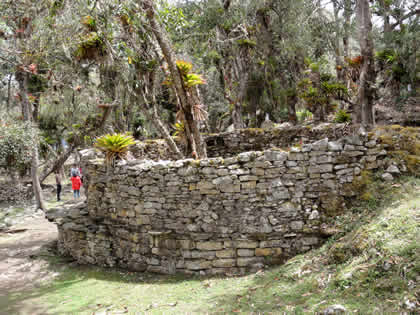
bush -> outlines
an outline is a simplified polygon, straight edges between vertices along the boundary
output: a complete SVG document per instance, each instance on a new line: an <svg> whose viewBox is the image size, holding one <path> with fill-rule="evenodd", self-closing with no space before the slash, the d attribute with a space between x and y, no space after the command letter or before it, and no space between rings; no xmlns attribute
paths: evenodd
<svg viewBox="0 0 420 315"><path fill-rule="evenodd" d="M298 111L296 113L297 118L298 122L302 122L306 120L306 119L310 119L314 116L313 115L309 110L305 109L304 110Z"/></svg>
<svg viewBox="0 0 420 315"><path fill-rule="evenodd" d="M343 123L350 122L352 120L351 115L344 110L342 109L343 110L339 110L336 112L334 122L339 123Z"/></svg>
<svg viewBox="0 0 420 315"><path fill-rule="evenodd" d="M23 170L29 167L32 157L32 148L36 145L38 145L37 141L38 137L37 132L33 129L29 123L3 122L0 121L0 164L3 165L8 169Z"/></svg>
<svg viewBox="0 0 420 315"><path fill-rule="evenodd" d="M115 133L117 134L108 134L100 137L96 139L94 146L105 153L107 162L110 163L117 159L122 159L126 158L130 146L135 145L135 141L133 137L127 133L125 134Z"/></svg>

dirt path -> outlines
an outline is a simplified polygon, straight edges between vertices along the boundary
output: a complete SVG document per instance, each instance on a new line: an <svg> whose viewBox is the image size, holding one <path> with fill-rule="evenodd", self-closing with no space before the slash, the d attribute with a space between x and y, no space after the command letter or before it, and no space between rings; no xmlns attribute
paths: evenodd
<svg viewBox="0 0 420 315"><path fill-rule="evenodd" d="M55 277L58 273L48 268L49 264L43 257L48 255L53 256L48 250L57 238L57 230L56 226L45 219L43 211L38 211L31 215L23 218L19 223L12 226L7 230L12 231L16 233L10 233L0 232L0 314L24 314L26 315L47 314L47 310L44 306L40 305L32 298L21 300L18 294L40 286L42 283Z"/></svg>
<svg viewBox="0 0 420 315"><path fill-rule="evenodd" d="M39 212L33 216L26 219L21 223L13 226L10 230L15 231L23 230L23 232L11 233L0 233L0 295L5 292L11 293L11 291L28 289L38 284L46 278L50 276L45 268L47 263L43 260L36 257L47 252L47 246L57 239L57 227L43 218L43 213Z"/></svg>

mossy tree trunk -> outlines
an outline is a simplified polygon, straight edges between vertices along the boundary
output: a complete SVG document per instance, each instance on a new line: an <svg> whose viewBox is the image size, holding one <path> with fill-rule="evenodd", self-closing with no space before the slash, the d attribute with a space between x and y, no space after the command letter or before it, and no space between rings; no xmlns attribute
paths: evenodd
<svg viewBox="0 0 420 315"><path fill-rule="evenodd" d="M359 82L358 95L358 107L356 110L356 122L360 123L364 126L372 126L374 123L373 109L374 93L374 87L376 76L374 61L373 47L371 14L368 0L358 0L356 6L356 15L359 27L359 39L362 59L362 63Z"/></svg>
<svg viewBox="0 0 420 315"><path fill-rule="evenodd" d="M22 69L17 71L16 75L16 79L18 83L20 92L21 103L22 109L24 116L24 121L31 122L32 128L37 129L36 121L36 117L33 117L33 113L31 109L31 105L29 101L27 96L28 92L28 77L29 73L24 70L27 66L22 66L21 65ZM43 197L38 170L39 160L38 154L39 154L37 145L34 145L32 149L31 166L31 175L33 192L36 200L37 208L44 210L46 210L46 206Z"/></svg>

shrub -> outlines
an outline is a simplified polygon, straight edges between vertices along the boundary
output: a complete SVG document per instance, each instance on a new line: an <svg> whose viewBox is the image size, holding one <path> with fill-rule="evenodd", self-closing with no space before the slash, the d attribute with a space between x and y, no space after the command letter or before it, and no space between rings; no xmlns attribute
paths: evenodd
<svg viewBox="0 0 420 315"><path fill-rule="evenodd" d="M296 114L298 122L302 122L306 120L307 119L311 119L313 115L309 110L305 109L304 109L300 111L295 112L297 113Z"/></svg>
<svg viewBox="0 0 420 315"><path fill-rule="evenodd" d="M30 164L32 157L32 149L37 143L38 136L35 130L31 127L29 123L3 122L0 121L0 164L4 165L9 170L13 169L20 170L26 169Z"/></svg>
<svg viewBox="0 0 420 315"><path fill-rule="evenodd" d="M125 134L115 133L117 134L108 134L100 137L96 139L94 146L105 153L107 162L110 163L117 159L125 159L127 155L130 146L134 145L135 141L133 137L127 133Z"/></svg>
<svg viewBox="0 0 420 315"><path fill-rule="evenodd" d="M334 122L338 123L342 123L349 122L352 120L351 115L348 113L343 109L336 111Z"/></svg>

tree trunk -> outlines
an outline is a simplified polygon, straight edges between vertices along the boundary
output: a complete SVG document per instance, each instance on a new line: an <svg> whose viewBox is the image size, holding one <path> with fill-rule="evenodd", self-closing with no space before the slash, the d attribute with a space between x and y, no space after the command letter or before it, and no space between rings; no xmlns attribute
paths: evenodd
<svg viewBox="0 0 420 315"><path fill-rule="evenodd" d="M352 0L344 0L344 28L343 45L343 49L344 59L345 61L351 58L350 41L351 18L352 12ZM343 76L345 77L347 90L348 89L350 89L351 84L351 80L347 74L348 70L347 68L342 70L344 71Z"/></svg>
<svg viewBox="0 0 420 315"><path fill-rule="evenodd" d="M249 76L248 72L245 72L240 82L239 92L238 97L234 105L232 116L234 127L236 129L241 129L245 128L245 124L243 118L243 103L245 99L246 92L248 81L248 76Z"/></svg>
<svg viewBox="0 0 420 315"><path fill-rule="evenodd" d="M344 6L344 28L343 45L343 49L344 57L349 58L351 58L350 43L350 31L351 25L352 5L352 1L350 0L343 0L345 1Z"/></svg>
<svg viewBox="0 0 420 315"><path fill-rule="evenodd" d="M291 95L293 96L289 96L287 97L288 115L288 121L294 125L296 125L297 121L296 110L296 103L298 102L298 98L296 94Z"/></svg>
<svg viewBox="0 0 420 315"><path fill-rule="evenodd" d="M391 34L392 30L390 22L390 5L388 1L386 0L379 0L380 13L381 13L383 21L383 38L386 48L388 48L390 44L391 38Z"/></svg>
<svg viewBox="0 0 420 315"><path fill-rule="evenodd" d="M181 76L176 64L176 59L166 34L156 19L153 1L149 0L143 1L143 6L146 12L146 15L151 27L151 29L155 36L158 42L168 66L174 86L180 102L181 108L184 113L186 121L186 125L188 124L192 137L189 138L192 147L196 147L196 154L198 154L197 158L203 159L207 157L206 150L206 145L202 138L197 125L193 118L192 112L192 108L194 105L193 100L188 96L183 84Z"/></svg>
<svg viewBox="0 0 420 315"><path fill-rule="evenodd" d="M38 208L46 211L45 201L44 203L43 197L38 171L39 158L38 157L38 146L35 144L32 150L31 169L32 186ZM24 120L32 124L32 128L36 128L32 115L31 108L29 101L27 97L27 79L28 74L22 71L16 72L16 79L18 82L21 96L23 113L24 113Z"/></svg>
<svg viewBox="0 0 420 315"><path fill-rule="evenodd" d="M166 128L160 119L160 118L157 112L157 108L156 108L155 104L152 104L152 113L151 117L150 117L153 123L156 128L161 134L163 136L169 147L176 155L178 159L182 159L186 158L184 156L179 149L175 142Z"/></svg>
<svg viewBox="0 0 420 315"><path fill-rule="evenodd" d="M374 65L371 15L368 0L358 0L357 3L356 13L359 27L360 41L361 55L363 59L362 61L358 93L358 102L359 108L357 109L356 122L361 123L364 127L372 126L374 123L373 109L374 89L373 87L375 82L376 76Z"/></svg>
<svg viewBox="0 0 420 315"><path fill-rule="evenodd" d="M160 118L155 104L154 102L149 103L144 95L142 94L143 101L145 106L140 106L140 109L145 116L152 122L155 127L160 133L165 140L167 142L168 146L177 157L179 159L183 159L185 158L163 123ZM150 114L149 109L152 109Z"/></svg>
<svg viewBox="0 0 420 315"><path fill-rule="evenodd" d="M337 1L333 1L333 2L335 26L336 30L336 34L334 40L335 59L337 80L341 81L345 80L344 79L343 64L341 49L340 44L340 31L339 8Z"/></svg>

